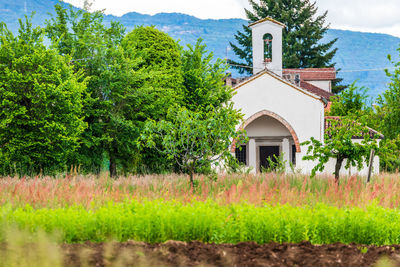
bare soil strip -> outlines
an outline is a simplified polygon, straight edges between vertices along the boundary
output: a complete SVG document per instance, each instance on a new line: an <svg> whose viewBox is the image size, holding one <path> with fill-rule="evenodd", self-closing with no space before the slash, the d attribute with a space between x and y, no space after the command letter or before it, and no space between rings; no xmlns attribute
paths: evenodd
<svg viewBox="0 0 400 267"><path fill-rule="evenodd" d="M273 243L262 245L258 245L254 243L242 243L235 245L228 245L204 244L200 242L193 242L187 243L174 241L170 241L163 244L150 244L137 242L115 243L100 243L68 244L61 245L64 255L65 266L400 266L400 245L379 247L371 246L337 244L316 246L306 242L298 244L281 244Z"/></svg>

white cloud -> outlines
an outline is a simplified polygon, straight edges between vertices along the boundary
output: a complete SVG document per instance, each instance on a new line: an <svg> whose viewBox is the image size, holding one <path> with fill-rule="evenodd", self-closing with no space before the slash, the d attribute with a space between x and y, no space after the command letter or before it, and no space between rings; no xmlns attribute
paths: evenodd
<svg viewBox="0 0 400 267"><path fill-rule="evenodd" d="M400 37L400 0L316 0L320 12L328 10L328 20L333 28L362 31L388 33ZM98 9L106 9L105 13L120 16L131 11L152 15L162 12L177 12L192 15L203 19L234 18L245 18L244 7L249 7L248 0L148 0L95 0L93 8ZM82 6L83 0L67 0L65 1L78 6Z"/></svg>
<svg viewBox="0 0 400 267"><path fill-rule="evenodd" d="M343 0L317 0L317 4L321 12L328 10L328 20L331 24L332 28L346 29L359 31L378 32L392 34L400 37L400 0Z"/></svg>

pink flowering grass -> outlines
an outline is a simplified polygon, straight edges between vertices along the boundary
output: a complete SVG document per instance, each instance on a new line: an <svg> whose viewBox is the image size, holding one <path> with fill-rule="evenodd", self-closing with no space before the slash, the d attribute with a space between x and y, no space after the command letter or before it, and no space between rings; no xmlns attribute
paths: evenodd
<svg viewBox="0 0 400 267"><path fill-rule="evenodd" d="M183 202L215 200L222 205L243 202L251 203L255 205L272 204L290 204L295 206L312 205L323 203L340 207L364 207L374 202L386 208L398 208L400 204L400 185L399 174L383 174L374 178L371 183L366 184L363 178L355 176L342 178L338 186L331 176L323 176L312 178L302 175L288 175L264 174L259 176L249 175L222 175L215 181L205 176L197 176L198 185L194 189L190 187L187 177L182 175L138 176L123 177L116 179L111 179L106 175L95 176L91 175L84 176L80 175L57 178L46 177L40 178L24 178L8 177L0 178L0 205L24 206L28 204L34 207L62 207L74 205L82 205L86 207L95 207L111 202L120 202L131 199L139 200L144 199L162 199Z"/></svg>

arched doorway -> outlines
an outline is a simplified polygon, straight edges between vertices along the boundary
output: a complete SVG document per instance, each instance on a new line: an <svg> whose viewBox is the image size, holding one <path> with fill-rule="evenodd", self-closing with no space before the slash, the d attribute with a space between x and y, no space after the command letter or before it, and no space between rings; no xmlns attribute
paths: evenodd
<svg viewBox="0 0 400 267"><path fill-rule="evenodd" d="M280 157L286 162L286 169L288 169L291 163L296 166L296 153L300 153L301 151L299 140L296 133L290 124L280 116L275 113L265 110L263 110L255 114L249 118L242 124L241 129L245 129L249 138L248 143L240 147L235 147L235 155L238 160L247 166L251 166L256 172L260 172L264 168L269 168L269 162L267 158L275 162L275 157Z"/></svg>

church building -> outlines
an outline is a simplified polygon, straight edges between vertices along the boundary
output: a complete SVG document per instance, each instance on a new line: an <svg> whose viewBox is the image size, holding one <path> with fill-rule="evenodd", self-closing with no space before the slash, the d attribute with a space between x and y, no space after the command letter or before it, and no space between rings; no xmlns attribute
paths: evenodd
<svg viewBox="0 0 400 267"><path fill-rule="evenodd" d="M259 172L264 168L268 167L267 157L282 156L286 164L286 170L290 170L290 163L298 170L304 173L310 173L317 162L302 160L307 151L307 147L299 145L313 137L323 143L325 128L325 111L329 106L329 101L332 94L332 81L336 79L336 70L332 68L310 69L282 69L282 33L285 25L270 18L266 18L248 25L252 30L253 62L253 76L242 80L233 86L236 93L233 98L234 107L244 115L244 123L238 127L245 130L249 139L248 143L239 148L232 145L232 151L240 162L251 168L253 172ZM367 173L368 169L366 165L360 172L355 168L348 170L341 169L342 174L353 174L358 173L362 175ZM333 159L325 166L325 172L332 174L334 172L335 160ZM373 172L379 173L379 158L375 157Z"/></svg>

